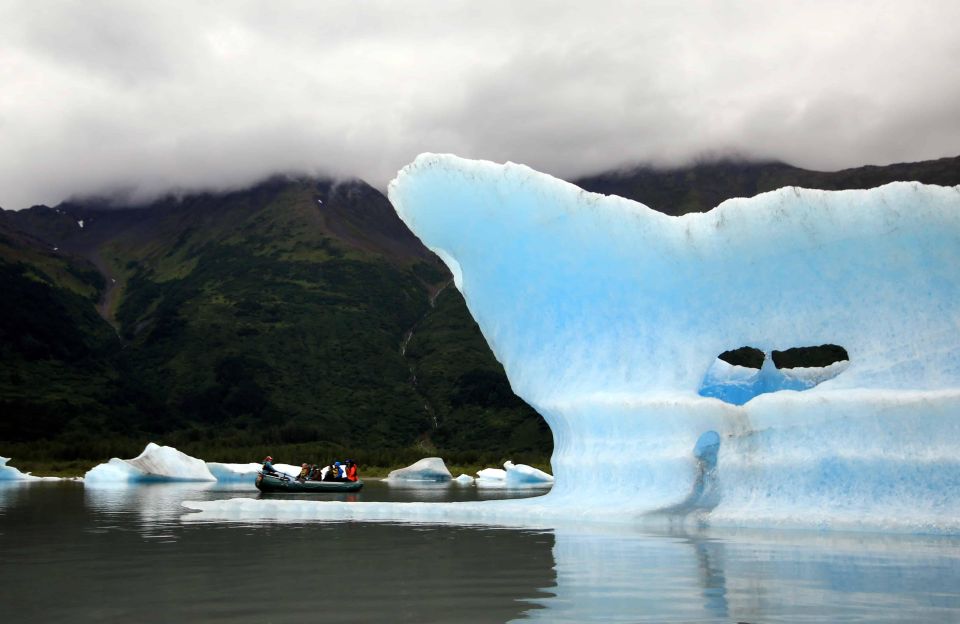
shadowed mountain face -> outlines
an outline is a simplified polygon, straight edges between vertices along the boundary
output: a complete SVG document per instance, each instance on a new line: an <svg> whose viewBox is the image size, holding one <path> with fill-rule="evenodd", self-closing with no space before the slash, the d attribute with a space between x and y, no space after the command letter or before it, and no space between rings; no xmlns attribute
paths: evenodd
<svg viewBox="0 0 960 624"><path fill-rule="evenodd" d="M243 191L163 199L145 207L116 206L103 201L68 202L52 208L40 206L18 212L0 211L0 356L0 444L18 456L69 459L135 455L148 439L169 443L209 459L246 460L266 447L300 444L312 454L346 451L367 463L394 463L438 452L454 462L544 461L553 445L545 422L515 395L441 263L405 228L384 196L363 182L275 178ZM636 169L579 180L587 190L623 195L670 214L707 210L725 199L793 185L827 189L870 187L901 179L949 185L960 183L960 158L819 174L776 163L713 163L675 170Z"/></svg>
<svg viewBox="0 0 960 624"><path fill-rule="evenodd" d="M46 452L67 458L108 456L128 439L132 448L153 437L187 448L202 448L206 456L231 457L231 450L273 444L312 444L321 449L373 449L411 449L420 454L440 448L472 454L514 452L544 459L550 452L549 432L537 414L510 394L507 381L453 288L441 293L451 279L442 264L403 225L384 196L364 183L275 178L242 192L188 196L134 209L91 201L1 213L3 285L19 295L2 303L4 350L0 362L1 440L51 446ZM466 425L479 434L480 443L466 447L452 428ZM514 400L485 400L486 385ZM431 367L438 349L446 359L443 368ZM466 402L455 399L465 392L480 393ZM520 442L508 449L501 446L504 438ZM452 331L443 316L456 318ZM429 347L407 350L426 341Z"/></svg>
<svg viewBox="0 0 960 624"><path fill-rule="evenodd" d="M735 162L727 161L707 162L684 168L660 169L641 167L606 173L577 180L576 184L589 191L633 199L663 213L673 215L707 211L728 199L736 197L748 197L787 186L826 190L860 189L877 187L895 181L914 181L945 186L960 185L960 156L929 161L881 166L868 166L834 172L809 171L781 163Z"/></svg>

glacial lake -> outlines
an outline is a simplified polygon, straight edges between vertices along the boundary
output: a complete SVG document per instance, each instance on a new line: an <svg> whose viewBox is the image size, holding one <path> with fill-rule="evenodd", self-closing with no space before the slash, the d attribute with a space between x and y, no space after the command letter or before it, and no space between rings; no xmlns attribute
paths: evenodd
<svg viewBox="0 0 960 624"><path fill-rule="evenodd" d="M203 485L151 485L125 489L91 489L79 483L0 483L0 622L231 622L498 622L532 620L551 622L960 622L960 538L807 531L744 531L709 529L651 532L636 528L571 527L549 530L525 530L475 526L317 522L307 523L194 521L180 501L261 496L255 490ZM335 500L426 500L438 502L519 496L521 492L458 486L404 489L369 480L361 493L328 495Z"/></svg>

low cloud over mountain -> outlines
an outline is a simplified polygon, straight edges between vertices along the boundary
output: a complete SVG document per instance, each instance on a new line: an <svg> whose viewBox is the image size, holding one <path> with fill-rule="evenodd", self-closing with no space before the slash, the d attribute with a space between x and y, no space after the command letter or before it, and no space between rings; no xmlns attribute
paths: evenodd
<svg viewBox="0 0 960 624"><path fill-rule="evenodd" d="M804 2L592 3L589 8L546 2L282 2L74 2L42 3L6 1L0 7L0 133L0 205L10 209L58 201L70 195L124 191L135 199L172 189L238 188L274 172L358 176L381 187L420 151L455 152L463 156L520 161L567 179L639 161L673 164L707 153L773 158L816 170L917 160L955 154L960 143L960 41L955 35L960 3Z"/></svg>

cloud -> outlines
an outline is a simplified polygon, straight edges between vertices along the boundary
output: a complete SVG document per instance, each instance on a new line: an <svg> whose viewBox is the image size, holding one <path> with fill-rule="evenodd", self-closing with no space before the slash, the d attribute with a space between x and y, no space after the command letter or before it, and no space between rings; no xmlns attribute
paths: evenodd
<svg viewBox="0 0 960 624"><path fill-rule="evenodd" d="M381 187L420 151L452 152L469 157L517 161L568 178L638 162L677 164L707 152L731 151L821 169L924 159L960 154L960 39L954 35L960 12L957 2L597 2L593 3L327 0L323 2L85 2L1 2L0 15L0 205L9 208L132 187L142 198L162 191L238 187L277 171L362 177Z"/></svg>

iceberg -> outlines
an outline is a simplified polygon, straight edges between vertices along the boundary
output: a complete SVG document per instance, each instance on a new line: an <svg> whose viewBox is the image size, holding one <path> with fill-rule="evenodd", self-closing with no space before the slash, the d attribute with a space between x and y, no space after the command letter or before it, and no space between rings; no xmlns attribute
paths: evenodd
<svg viewBox="0 0 960 624"><path fill-rule="evenodd" d="M257 463L248 463L244 464L232 463L206 462L207 468L217 481L222 482L253 482L261 468L263 464ZM278 470L294 476L299 475L299 468L282 464L274 467Z"/></svg>
<svg viewBox="0 0 960 624"><path fill-rule="evenodd" d="M0 456L0 481L15 481L36 480L39 478L27 473L26 474L15 468L7 465L10 458Z"/></svg>
<svg viewBox="0 0 960 624"><path fill-rule="evenodd" d="M231 463L209 462L190 456L172 447L158 445L152 442L147 444L143 452L134 459L113 458L107 462L96 466L85 474L84 481L91 485L117 485L168 482L197 482L248 483L252 487L256 475L261 467L261 463ZM298 476L301 467L288 464L275 463L274 467L279 471L292 476Z"/></svg>
<svg viewBox="0 0 960 624"><path fill-rule="evenodd" d="M24 473L16 468L6 465L10 458L0 456L0 481L27 481L31 482L44 481L50 481L73 480L71 479L64 479L57 477L43 477L35 476L29 473Z"/></svg>
<svg viewBox="0 0 960 624"><path fill-rule="evenodd" d="M515 464L509 460L504 463L504 469L492 468L486 468L477 472L477 478L475 482L478 487L520 488L533 487L545 487L553 484L553 477L540 470L524 464Z"/></svg>
<svg viewBox="0 0 960 624"><path fill-rule="evenodd" d="M401 218L446 264L516 393L543 415L554 435L554 486L548 494L533 499L438 505L309 503L305 506L261 506L255 501L184 503L204 516L229 517L238 513L330 519L368 519L517 524L702 522L713 525L853 529L931 533L960 533L960 285L960 188L901 182L867 190L827 191L789 188L725 202L708 213L670 217L623 198L596 195L521 165L464 160L450 155L423 154L391 182L388 195ZM818 345L838 345L848 353L848 362L818 370L734 370L715 364L719 354L746 346L768 353ZM712 384L747 387L737 400L701 393Z"/></svg>
<svg viewBox="0 0 960 624"><path fill-rule="evenodd" d="M478 480L505 481L506 477L506 472L504 469L494 468L487 468L477 471Z"/></svg>
<svg viewBox="0 0 960 624"><path fill-rule="evenodd" d="M128 460L113 458L106 463L96 466L86 473L84 479L85 485L104 485L136 483L186 481L217 481L204 461L187 455L172 447L161 446L151 442L147 444L143 452L135 458Z"/></svg>
<svg viewBox="0 0 960 624"><path fill-rule="evenodd" d="M686 507L714 522L910 524L924 530L956 525L960 502L952 493L960 486L960 425L960 188L896 182L876 189L832 192L792 188L725 202L709 213L670 217L626 199L593 194L520 165L461 160L454 156L425 154L400 172L389 188L391 201L406 224L448 264L471 312L506 371L514 390L544 416L555 437L554 488L535 504L568 507L586 503L643 515L676 508L695 491L704 466L692 450L700 436L712 430L720 440L712 478L716 505ZM749 344L765 352L822 344L842 345L850 362L823 376L765 368L776 391L762 393L740 406L699 394L717 354ZM586 467L602 468L607 478L588 481L577 478Z"/></svg>
<svg viewBox="0 0 960 624"><path fill-rule="evenodd" d="M452 476L442 459L438 457L431 457L422 459L407 467L391 471L385 479L388 482L448 482L452 480Z"/></svg>
<svg viewBox="0 0 960 624"><path fill-rule="evenodd" d="M551 485L554 480L552 476L545 472L533 467L523 464L513 464L510 460L504 464L506 473L505 481L507 487L515 488L530 487L543 487Z"/></svg>

